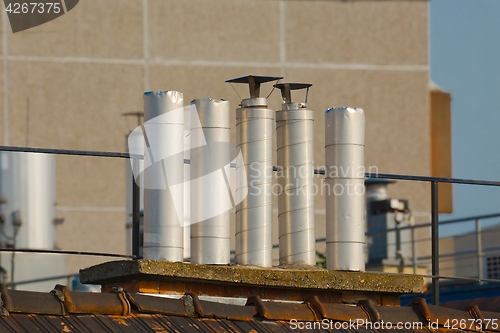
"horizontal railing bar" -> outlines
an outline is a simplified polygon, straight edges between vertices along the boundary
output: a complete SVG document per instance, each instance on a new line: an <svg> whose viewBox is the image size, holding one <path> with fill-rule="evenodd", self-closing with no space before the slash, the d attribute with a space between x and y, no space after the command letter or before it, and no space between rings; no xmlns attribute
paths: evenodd
<svg viewBox="0 0 500 333"><path fill-rule="evenodd" d="M468 255L477 254L477 248L472 248L474 249L461 250L459 251L440 254L439 257L442 258L457 256L461 256ZM495 251L500 250L500 246L495 246L491 247L484 248L480 251L484 254L486 253L484 252L491 252ZM418 260L428 260L432 258L432 256L428 255L430 256L425 256L415 258Z"/></svg>
<svg viewBox="0 0 500 333"><path fill-rule="evenodd" d="M481 215L470 217L462 218L450 220L442 221L439 222L440 226L442 224L448 224L460 222L473 221L479 219L487 219L491 218L500 217L500 213L494 213L492 214Z"/></svg>
<svg viewBox="0 0 500 333"><path fill-rule="evenodd" d="M10 146L0 146L0 151L20 152L37 153L57 154L62 155L90 156L99 157L129 158L140 159L145 158L141 155L117 152L88 151L60 149L39 148ZM365 173L366 178L388 179L395 180L403 180L418 181L433 182L450 183L476 185L496 186L500 186L500 181L473 180L469 179L449 178L404 175L372 173ZM319 169L315 169L313 174L325 175L325 170ZM190 159L185 159L183 163L190 164ZM274 165L273 170L278 172L278 167ZM230 166L234 167L234 163Z"/></svg>
<svg viewBox="0 0 500 333"><path fill-rule="evenodd" d="M482 215L477 216L462 218L443 221L439 221L439 225L443 225L456 223L467 222L472 222L478 219L487 219L491 218L500 217L500 213L496 213L492 214ZM414 225L409 225L397 228L385 229L379 229L365 233L368 235L378 234L382 233L391 232L398 230L403 230L415 228L415 229L430 226L432 222L423 223Z"/></svg>
<svg viewBox="0 0 500 333"><path fill-rule="evenodd" d="M444 258L456 256L463 256L468 255L477 254L477 249L469 249L465 250L462 250L454 252L443 253L441 254L440 252L439 256L440 258ZM428 256L417 257L417 260L427 260L433 258L430 255Z"/></svg>
<svg viewBox="0 0 500 333"><path fill-rule="evenodd" d="M49 281L63 279L74 278L79 277L79 274L68 274L66 275L53 276L49 277L41 278L30 280L26 280L24 281L7 283L6 285L9 287L26 284L36 283Z"/></svg>
<svg viewBox="0 0 500 333"><path fill-rule="evenodd" d="M473 180L471 179L447 178L436 177L420 176L401 175L393 174L379 174L365 173L366 178L388 179L395 180L400 180L423 181L428 182L451 183L462 184L475 185L496 186L500 186L500 181Z"/></svg>
<svg viewBox="0 0 500 333"><path fill-rule="evenodd" d="M136 155L127 153L117 152L90 151L74 150L60 149L38 148L25 147L5 146L0 146L0 151L16 152L35 153L51 154L62 155L87 156L98 157L126 158L144 159L142 155Z"/></svg>
<svg viewBox="0 0 500 333"><path fill-rule="evenodd" d="M77 255L100 256L106 257L129 258L134 259L137 257L130 255L119 254L109 253L92 252L82 251L60 250L33 249L17 248L11 248L0 248L0 252L28 253L51 254L62 254Z"/></svg>
<svg viewBox="0 0 500 333"><path fill-rule="evenodd" d="M500 283L500 279L482 279L471 277L457 277L453 276L437 275L418 275L427 278L450 279L448 280L466 280L479 282L483 282ZM395 274L397 273L392 273Z"/></svg>

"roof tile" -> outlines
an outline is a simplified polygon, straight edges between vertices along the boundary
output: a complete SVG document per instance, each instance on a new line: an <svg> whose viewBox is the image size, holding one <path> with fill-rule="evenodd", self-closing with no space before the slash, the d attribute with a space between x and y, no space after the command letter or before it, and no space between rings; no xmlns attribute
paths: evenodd
<svg viewBox="0 0 500 333"><path fill-rule="evenodd" d="M143 313L160 314L177 316L186 317L194 315L194 309L187 310L186 307L187 306L185 299L168 299L160 297L146 296L144 295L127 293L127 297L139 312Z"/></svg>
<svg viewBox="0 0 500 333"><path fill-rule="evenodd" d="M11 312L28 312L32 314L45 314L62 315L66 314L64 306L54 294L42 293L36 293L25 291L10 290L4 285L0 285L0 291L3 304L3 311L7 311L6 315Z"/></svg>
<svg viewBox="0 0 500 333"><path fill-rule="evenodd" d="M314 296L306 299L306 302L310 304L322 317L326 319L342 321L357 320L361 320L365 321L368 320L368 316L360 307L354 306L350 306L343 304L339 304L331 303L333 304L324 303L320 302L318 297Z"/></svg>
<svg viewBox="0 0 500 333"><path fill-rule="evenodd" d="M66 286L56 285L53 291L55 295L58 295L68 313L79 314L99 314L122 315L127 315L130 311L130 306L129 302L122 291L107 293L70 292Z"/></svg>
<svg viewBox="0 0 500 333"><path fill-rule="evenodd" d="M194 294L189 293L185 295L188 295L192 297L195 310L200 317L211 318L222 318L230 320L237 320L248 321L252 320L254 316L258 313L256 306L238 306L227 304L199 300L198 296Z"/></svg>
<svg viewBox="0 0 500 333"><path fill-rule="evenodd" d="M308 304L286 303L267 301L265 302L261 300L259 296L253 296L248 298L246 305L253 305L257 308L259 315L267 319L276 320L289 320L292 318L301 321L313 321L321 319Z"/></svg>
<svg viewBox="0 0 500 333"><path fill-rule="evenodd" d="M186 294L180 299L175 299L126 293L119 288L110 293L89 293L69 292L66 287L58 285L51 293L44 293L10 290L0 285L1 297L5 310L0 318L0 332L104 332L108 333L167 332L291 332L291 322L314 322L320 324L323 319L329 322L382 322L395 324L399 322L420 322L424 331L429 332L429 323L439 323L438 331L469 332L475 329L468 324L474 319L495 319L500 322L500 313L481 311L477 306L464 311L428 305L423 299L414 299L409 307L389 306L374 306L370 301L361 301L356 305L323 303L316 297L307 298L303 304L263 301L258 295L248 298L246 306L232 305L200 300L195 294ZM468 325L465 330L451 330L443 326L465 318ZM326 331L322 325L315 325L311 331ZM490 320L489 331L499 331ZM397 331L412 332L423 331L413 328ZM360 329L348 331L365 331Z"/></svg>

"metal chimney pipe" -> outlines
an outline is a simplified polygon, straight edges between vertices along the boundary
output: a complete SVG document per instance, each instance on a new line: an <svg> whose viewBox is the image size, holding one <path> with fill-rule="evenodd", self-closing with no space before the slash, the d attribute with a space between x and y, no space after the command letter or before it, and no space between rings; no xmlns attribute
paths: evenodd
<svg viewBox="0 0 500 333"><path fill-rule="evenodd" d="M282 110L276 112L278 182L279 186L278 202L279 240L279 259L280 265L298 263L303 263L314 266L316 255L315 250L314 203L314 197L311 191L313 184L314 136L314 112L306 109L307 97L305 103L296 103L291 101L291 90L308 89L312 84L292 83L283 83L275 85L281 92L283 100Z"/></svg>
<svg viewBox="0 0 500 333"><path fill-rule="evenodd" d="M146 144L144 162L145 167L144 176L144 244L143 253L145 259L175 261L183 261L183 175L184 161L183 157L184 145L184 124L183 93L175 91L153 91L144 93L144 134Z"/></svg>
<svg viewBox="0 0 500 333"><path fill-rule="evenodd" d="M228 80L227 83L245 83L249 85L250 97L241 101L241 107L236 110L236 128L237 146L241 151L243 163L237 163L237 174L243 174L239 169L244 168L247 175L246 179L237 178L236 193L248 190L247 197L236 206L236 244L235 255L237 263L245 265L253 265L267 267L272 266L272 190L273 168L272 162L273 150L273 138L274 111L268 108L266 98L259 97L261 83L279 80L283 77L255 76L251 75Z"/></svg>
<svg viewBox="0 0 500 333"><path fill-rule="evenodd" d="M232 205L228 191L229 187L228 180L230 161L230 122L229 101L206 98L192 101L191 105L196 107L196 112L191 110L191 128L190 132L191 148L191 169L190 173L191 197L191 218L194 223L191 226L191 262L198 264L228 264L230 260L230 212Z"/></svg>
<svg viewBox="0 0 500 333"><path fill-rule="evenodd" d="M365 271L365 230L364 211L365 207L364 186L364 145L365 123L364 110L357 108L342 107L338 108L329 108L325 114L325 126L326 172L325 176L326 194L326 246L327 270L344 270Z"/></svg>
<svg viewBox="0 0 500 333"><path fill-rule="evenodd" d="M0 211L4 216L4 228L0 241L4 246L13 245L18 248L53 249L56 238L56 231L54 226L56 194L56 165L55 156L51 154L17 153L1 151L0 156L0 162L2 166L0 173L0 197L4 198L0 206ZM18 230L16 235L16 222L22 222Z"/></svg>

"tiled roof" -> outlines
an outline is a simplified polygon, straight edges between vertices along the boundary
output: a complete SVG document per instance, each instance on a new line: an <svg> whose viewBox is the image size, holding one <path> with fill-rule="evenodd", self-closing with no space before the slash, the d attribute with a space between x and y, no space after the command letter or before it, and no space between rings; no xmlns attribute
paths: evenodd
<svg viewBox="0 0 500 333"><path fill-rule="evenodd" d="M195 294L185 294L181 299L175 299L128 293L118 288L111 293L93 293L71 292L64 286L58 285L49 293L8 290L5 285L0 285L1 301L0 332L181 332L293 332L297 328L318 323L315 331L334 331L335 324L357 322L378 324L385 323L385 329L390 322L395 328L398 323L421 323L421 328L399 329L406 332L423 331L436 331L429 323L439 323L439 331L448 331L444 326L452 320L465 320L467 325L475 319L493 319L500 322L500 312L482 312L476 307L463 311L429 305L422 299L415 299L409 307L375 306L369 301L361 301L356 306L347 304L321 303L316 296L303 302L278 302L264 301L257 296L248 298L245 306L225 304L201 300ZM346 326L348 331L363 331L361 326ZM473 327L468 326L453 332L474 331ZM489 327L488 331L500 332L500 328Z"/></svg>

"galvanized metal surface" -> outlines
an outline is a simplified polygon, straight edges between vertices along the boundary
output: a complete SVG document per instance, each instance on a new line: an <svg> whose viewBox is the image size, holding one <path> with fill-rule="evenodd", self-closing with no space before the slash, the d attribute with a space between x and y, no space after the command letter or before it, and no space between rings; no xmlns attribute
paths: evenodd
<svg viewBox="0 0 500 333"><path fill-rule="evenodd" d="M0 244L4 247L37 248L48 249L54 248L56 232L54 225L56 194L55 156L28 153L22 154L7 152L0 152L0 162L2 166L0 177L0 195L4 201L2 205L3 224L0 236Z"/></svg>
<svg viewBox="0 0 500 333"><path fill-rule="evenodd" d="M183 218L183 211L176 208L175 199L178 207L183 207L183 176L184 160L183 156L184 146L184 127L183 94L176 91L154 91L144 93L144 117L145 121L144 128L147 146L144 162L146 168L144 172L144 246L143 250L144 258L174 261L183 261L183 229L181 225Z"/></svg>
<svg viewBox="0 0 500 333"><path fill-rule="evenodd" d="M231 160L230 153L230 110L228 101L207 98L194 100L191 105L196 107L196 110L191 110L191 128L190 135L191 145L190 182L191 200L190 204L191 212L191 262L197 264L228 264L230 260L230 216L232 205L228 190L229 169Z"/></svg>
<svg viewBox="0 0 500 333"><path fill-rule="evenodd" d="M315 265L316 261L315 243L314 204L314 197L312 192L314 171L314 112L306 109L305 103L299 104L291 101L290 90L295 89L309 88L311 85L295 85L288 83L275 86L281 90L284 101L281 111L276 112L277 149L278 207L279 235L279 264L292 264L301 262L310 265Z"/></svg>
<svg viewBox="0 0 500 333"><path fill-rule="evenodd" d="M325 172L326 212L326 246L327 268L331 270L346 270L365 271L365 230L364 211L365 207L364 178L364 143L365 125L364 110L357 108L340 107L328 109L325 114L325 140L326 168Z"/></svg>
<svg viewBox="0 0 500 333"><path fill-rule="evenodd" d="M253 265L267 267L272 266L272 172L272 136L274 121L274 112L270 109L263 107L242 108L237 109L236 121L237 145L240 149L243 158L242 163L237 164L237 174L246 173L246 180L238 176L236 192L248 191L246 198L236 207L235 254L236 262L243 265ZM238 169L245 168L243 172Z"/></svg>
<svg viewBox="0 0 500 333"><path fill-rule="evenodd" d="M249 191L244 200L236 206L236 212L235 255L237 263L244 265L253 265L267 267L272 266L272 190L273 168L272 158L273 154L272 144L274 121L274 111L267 107L267 100L259 96L261 83L279 79L274 77L248 76L227 81L227 82L248 83L251 97L242 101L241 107L236 110L236 127L237 147L241 150L242 160L237 165L237 178L236 193ZM246 173L246 178L242 179L241 175Z"/></svg>

